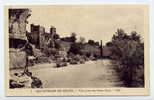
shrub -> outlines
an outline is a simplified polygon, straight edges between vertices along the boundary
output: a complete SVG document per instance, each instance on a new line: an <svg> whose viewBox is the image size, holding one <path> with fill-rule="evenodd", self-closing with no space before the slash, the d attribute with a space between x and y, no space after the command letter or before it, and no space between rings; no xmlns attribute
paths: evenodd
<svg viewBox="0 0 154 100"><path fill-rule="evenodd" d="M144 69L144 45L141 41L141 37L135 32L133 32L129 35L126 34L123 29L118 29L116 33L116 34L113 35L112 40L109 44L107 45L111 47L112 57L114 59L119 62L119 67L117 67L118 72L119 70L119 75L122 80L124 81L125 85L129 87L140 86L144 84L144 76L143 72L145 71L140 71ZM143 81L139 84L134 80L141 80ZM143 78L139 77L142 73L142 77ZM139 66L142 66L140 69ZM138 74L139 72L140 74L140 75Z"/></svg>

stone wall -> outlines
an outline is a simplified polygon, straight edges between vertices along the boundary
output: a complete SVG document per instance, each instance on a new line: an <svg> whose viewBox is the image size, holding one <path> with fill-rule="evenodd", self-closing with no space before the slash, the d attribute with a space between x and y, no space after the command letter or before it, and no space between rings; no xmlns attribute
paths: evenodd
<svg viewBox="0 0 154 100"><path fill-rule="evenodd" d="M26 34L27 30L26 32L26 26L28 22L27 21L27 20L30 15L30 10L28 9L9 9L9 37L11 38L15 38L22 39L26 40Z"/></svg>
<svg viewBox="0 0 154 100"><path fill-rule="evenodd" d="M18 51L19 48L23 47L27 40L26 33L27 33L26 26L28 22L27 21L27 20L30 15L30 10L28 9L9 9L9 27L8 25L9 29L9 63L10 69L18 68L22 68L24 67L26 63L25 52L23 51Z"/></svg>
<svg viewBox="0 0 154 100"><path fill-rule="evenodd" d="M24 68L26 64L26 59L25 56L26 58L25 54L26 56L25 52L17 52L17 50L15 49L11 48L9 52L9 56L10 60L9 58L10 69L13 69Z"/></svg>

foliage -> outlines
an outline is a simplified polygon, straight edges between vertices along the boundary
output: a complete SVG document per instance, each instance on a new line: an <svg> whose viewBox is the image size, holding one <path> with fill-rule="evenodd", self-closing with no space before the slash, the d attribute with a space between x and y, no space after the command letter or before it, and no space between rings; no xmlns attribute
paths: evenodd
<svg viewBox="0 0 154 100"><path fill-rule="evenodd" d="M88 44L93 45L95 44L94 40L90 40L92 39L88 40Z"/></svg>
<svg viewBox="0 0 154 100"><path fill-rule="evenodd" d="M59 39L60 38L59 34L56 34L52 37L55 39Z"/></svg>
<svg viewBox="0 0 154 100"><path fill-rule="evenodd" d="M47 57L51 56L51 55L55 56L57 53L58 52L56 48L54 48L44 47L42 51L46 56Z"/></svg>
<svg viewBox="0 0 154 100"><path fill-rule="evenodd" d="M73 43L71 46L70 50L69 51L70 53L77 54L81 54L81 49L83 48L83 44L79 43Z"/></svg>
<svg viewBox="0 0 154 100"><path fill-rule="evenodd" d="M74 33L72 33L70 39L71 37L71 42L75 42L76 40L76 33L72 32Z"/></svg>
<svg viewBox="0 0 154 100"><path fill-rule="evenodd" d="M67 37L61 38L62 41L75 43L77 39L76 37L76 33L72 33L70 37Z"/></svg>
<svg viewBox="0 0 154 100"><path fill-rule="evenodd" d="M94 40L90 39L89 41L88 39L88 44L92 45L93 46L99 46L99 42L95 42Z"/></svg>
<svg viewBox="0 0 154 100"><path fill-rule="evenodd" d="M119 61L119 66L123 66L118 68L117 69L124 73L120 73L122 77L122 78L126 83L127 86L134 86L133 84L136 71L140 69L137 68L140 66L142 66L142 70L144 66L144 45L141 41L141 37L135 32L134 31L129 35L124 32L124 30L120 29L118 29L116 33L116 34L113 35L112 40L112 41L107 43L106 45L110 47L111 47L112 57L114 59L118 61Z"/></svg>

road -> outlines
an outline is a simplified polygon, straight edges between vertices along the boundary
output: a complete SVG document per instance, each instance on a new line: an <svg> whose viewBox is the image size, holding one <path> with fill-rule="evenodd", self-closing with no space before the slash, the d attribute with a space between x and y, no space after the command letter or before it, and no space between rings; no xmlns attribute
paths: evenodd
<svg viewBox="0 0 154 100"><path fill-rule="evenodd" d="M40 64L30 68L30 70L33 74L35 76L41 79L43 83L43 87L46 88L104 88L117 87L121 87L123 83L119 79L114 69L113 71L113 66L111 65L110 60L99 60L97 61L89 61L84 64L74 65L69 65L65 67L55 68L55 64Z"/></svg>

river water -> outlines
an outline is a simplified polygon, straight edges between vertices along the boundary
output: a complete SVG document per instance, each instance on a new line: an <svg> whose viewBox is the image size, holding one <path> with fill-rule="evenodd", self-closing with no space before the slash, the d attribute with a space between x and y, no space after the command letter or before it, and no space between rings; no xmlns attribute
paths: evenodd
<svg viewBox="0 0 154 100"><path fill-rule="evenodd" d="M122 87L123 83L124 82L120 81L118 76L111 63L111 61L106 59L106 60L89 61L84 64L73 65L69 65L65 67L55 68L55 64L42 64L36 65L28 69L33 73L34 77L35 76L41 79L43 83L43 87L46 88L103 88L118 87Z"/></svg>

